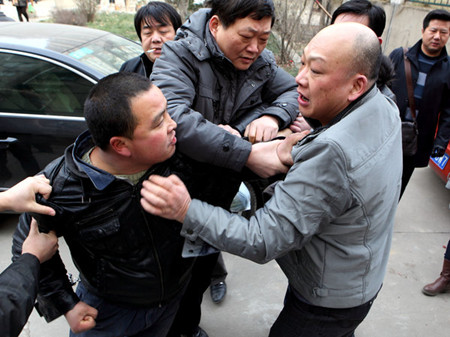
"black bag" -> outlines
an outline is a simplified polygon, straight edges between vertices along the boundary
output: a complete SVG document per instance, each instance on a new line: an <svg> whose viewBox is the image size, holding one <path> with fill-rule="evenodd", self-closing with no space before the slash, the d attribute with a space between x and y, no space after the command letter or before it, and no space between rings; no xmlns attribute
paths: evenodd
<svg viewBox="0 0 450 337"><path fill-rule="evenodd" d="M409 121L403 121L402 124L402 139L403 155L408 156L412 156L416 154L417 150L417 138L418 132L417 127L415 122Z"/></svg>
<svg viewBox="0 0 450 337"><path fill-rule="evenodd" d="M406 55L407 50L404 47L404 60L406 83L407 87L409 106L409 110L413 121L402 121L402 136L403 156L412 156L416 154L417 150L417 142L418 132L416 118L415 100L414 99L412 79L411 72L411 67L410 62Z"/></svg>

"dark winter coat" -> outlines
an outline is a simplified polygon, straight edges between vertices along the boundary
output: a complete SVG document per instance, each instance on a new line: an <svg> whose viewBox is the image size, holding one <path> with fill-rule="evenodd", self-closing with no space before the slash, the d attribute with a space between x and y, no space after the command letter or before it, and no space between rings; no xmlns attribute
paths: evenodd
<svg viewBox="0 0 450 337"><path fill-rule="evenodd" d="M39 200L57 210L55 217L32 215L38 219L40 229L46 231L54 229L58 236L63 236L69 247L72 258L79 271L84 285L92 292L114 303L142 307L155 307L167 303L183 289L189 279L193 259L186 259L181 257L184 239L179 235L181 224L154 216L144 211L140 204L140 192L142 181L152 174L167 176L173 173L179 175L189 188L193 185L185 177L189 172L184 162L179 161L176 156L149 169L136 186L81 161L81 156L93 146L89 132L79 136L75 144L66 149L65 154L48 165L43 172L50 180L53 189L49 200ZM38 311L50 321L72 309L79 300L68 280L63 262L57 252L53 258L42 265L37 307ZM29 231L29 214L23 214L20 219L13 241L13 252L16 257L20 253L22 244Z"/></svg>
<svg viewBox="0 0 450 337"><path fill-rule="evenodd" d="M419 135L418 136L418 150L415 156L415 167L423 167L428 165L429 158L434 145L438 145L446 148L450 137L450 64L448 55L445 47L444 47L438 60L432 67L427 76L422 99L421 105L417 119ZM394 64L396 76L392 84L392 89L396 97L402 120L404 119L407 106L409 105L404 66L404 55L403 48L400 47L391 52L390 57ZM419 40L414 46L410 48L406 54L411 64L412 81L414 87L417 81L419 65L418 62L418 56L423 40ZM437 132L435 140L436 129L438 126Z"/></svg>
<svg viewBox="0 0 450 337"><path fill-rule="evenodd" d="M137 73L146 77L149 78L152 71L153 65L154 63L149 60L144 53L140 55L127 61L123 64L119 70L119 71L124 72L130 72Z"/></svg>
<svg viewBox="0 0 450 337"><path fill-rule="evenodd" d="M38 283L40 264L39 260L33 254L23 254L4 271L0 275L0 336L18 336L26 323L32 311L34 302L36 298L38 287Z"/></svg>
<svg viewBox="0 0 450 337"><path fill-rule="evenodd" d="M296 85L294 78L276 65L273 54L266 49L261 54L246 71L238 71L219 49L208 27L210 9L201 9L192 15L186 23L178 30L176 40L165 42L161 57L157 59L150 77L163 92L168 102L168 110L172 118L177 122L178 148L184 154L196 160L239 171L244 167L251 150L251 144L218 127L217 124L230 125L242 133L251 121L266 114L278 118L280 130L286 127L298 116L298 107Z"/></svg>

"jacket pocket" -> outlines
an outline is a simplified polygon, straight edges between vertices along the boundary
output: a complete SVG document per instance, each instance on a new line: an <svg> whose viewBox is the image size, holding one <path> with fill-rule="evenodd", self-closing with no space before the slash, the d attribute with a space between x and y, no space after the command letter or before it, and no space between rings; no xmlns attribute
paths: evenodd
<svg viewBox="0 0 450 337"><path fill-rule="evenodd" d="M109 255L120 256L130 251L130 246L127 240L127 235L123 235L120 222L118 217L112 210L104 214L100 215L77 222L76 225L80 242L85 248L95 255L106 253Z"/></svg>

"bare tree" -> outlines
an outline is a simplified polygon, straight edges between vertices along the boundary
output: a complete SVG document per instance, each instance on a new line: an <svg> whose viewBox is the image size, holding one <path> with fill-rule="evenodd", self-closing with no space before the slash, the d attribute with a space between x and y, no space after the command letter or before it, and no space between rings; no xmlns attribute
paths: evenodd
<svg viewBox="0 0 450 337"><path fill-rule="evenodd" d="M77 7L79 12L84 16L86 17L88 23L89 22L93 22L95 17L96 12L97 10L98 0L75 0L75 3Z"/></svg>
<svg viewBox="0 0 450 337"><path fill-rule="evenodd" d="M295 45L295 41L298 35L300 30L301 18L306 8L308 1L314 1L312 0L274 0L277 16L274 26L274 30L280 50L279 57L279 64L288 64L291 59L291 56Z"/></svg>
<svg viewBox="0 0 450 337"><path fill-rule="evenodd" d="M184 20L189 16L189 7L193 4L193 0L168 0L167 2L171 4L176 8L180 15L183 21Z"/></svg>

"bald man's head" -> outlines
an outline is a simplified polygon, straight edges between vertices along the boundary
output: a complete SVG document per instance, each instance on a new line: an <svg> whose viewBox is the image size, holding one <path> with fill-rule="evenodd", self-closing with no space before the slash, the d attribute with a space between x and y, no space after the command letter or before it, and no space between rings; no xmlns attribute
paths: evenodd
<svg viewBox="0 0 450 337"><path fill-rule="evenodd" d="M330 53L341 52L345 53L342 58L341 62L346 64L349 68L350 73L359 73L365 75L371 83L375 82L377 78L381 61L381 47L377 37L371 29L359 23L351 22L345 22L326 27L317 34L311 41L318 40L314 43L319 43L324 45L324 47L328 49Z"/></svg>
<svg viewBox="0 0 450 337"><path fill-rule="evenodd" d="M302 56L302 65L296 78L299 96L299 109L304 116L319 120L323 125L327 124L342 110L372 87L376 80L381 58L381 48L377 37L371 29L361 24L351 22L331 25L320 31L310 42L306 47Z"/></svg>

